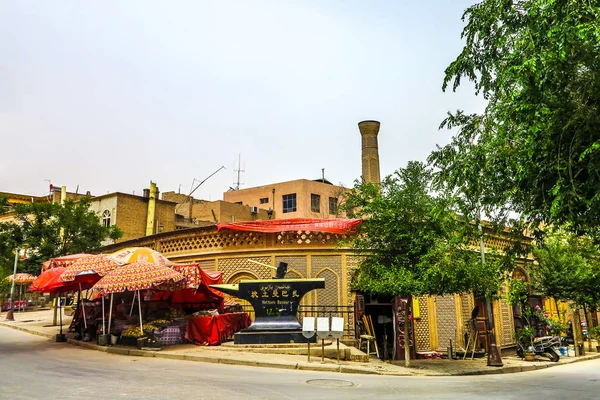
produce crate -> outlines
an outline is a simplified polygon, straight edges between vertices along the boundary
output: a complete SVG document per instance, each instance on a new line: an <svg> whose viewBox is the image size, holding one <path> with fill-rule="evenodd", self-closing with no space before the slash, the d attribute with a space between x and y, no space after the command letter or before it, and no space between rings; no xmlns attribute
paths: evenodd
<svg viewBox="0 0 600 400"><path fill-rule="evenodd" d="M180 327L172 326L159 331L154 331L154 338L162 345L172 345L179 344L183 343L183 336Z"/></svg>

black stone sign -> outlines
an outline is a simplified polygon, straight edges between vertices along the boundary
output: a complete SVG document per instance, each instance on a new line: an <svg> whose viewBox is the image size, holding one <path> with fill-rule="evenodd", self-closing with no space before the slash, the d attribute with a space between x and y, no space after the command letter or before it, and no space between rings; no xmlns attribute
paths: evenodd
<svg viewBox="0 0 600 400"><path fill-rule="evenodd" d="M296 317L299 303L303 296L311 290L325 287L325 280L321 279L283 279L261 280L244 280L237 284L230 284L210 285L215 289L247 301L254 307L255 319L252 325L235 335L234 344L253 344L272 343L307 342L301 333L301 326Z"/></svg>

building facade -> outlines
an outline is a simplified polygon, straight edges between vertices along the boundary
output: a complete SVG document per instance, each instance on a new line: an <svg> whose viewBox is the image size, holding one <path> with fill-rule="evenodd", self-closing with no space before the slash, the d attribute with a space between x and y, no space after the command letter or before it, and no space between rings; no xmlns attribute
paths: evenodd
<svg viewBox="0 0 600 400"><path fill-rule="evenodd" d="M254 209L270 210L273 219L304 218L332 218L341 216L338 209L344 193L347 189L341 186L333 185L325 179L313 180L300 179L291 181L225 192L222 196L226 202L248 206Z"/></svg>
<svg viewBox="0 0 600 400"><path fill-rule="evenodd" d="M196 262L205 270L223 272L223 283L236 283L243 279L271 279L274 274L272 269L254 263L250 260L274 266L280 261L288 262L288 278L325 278L325 288L310 292L303 300L302 307L344 318L346 330L345 340L352 340L356 331L357 315L363 313L372 317L380 348L388 351L386 358L402 358L398 343L403 340L402 330L398 328L399 320L397 299L372 298L353 291L351 287L352 276L360 260L351 250L339 245L347 237L343 235L311 231L268 233L223 230L218 232L216 225L159 234L104 247L101 251L107 253L131 246L147 246L159 251L175 263ZM415 300L412 343L415 352L446 351L451 341L454 347L466 347L468 328L467 323L475 306L482 301L469 294L437 297L421 297ZM515 346L513 308L502 298L493 302L494 326L492 330L500 347L506 349ZM487 250L500 247L505 239L494 237L488 237L485 244ZM482 330L480 339L485 341L485 331ZM478 320L485 321L485 315L480 315Z"/></svg>

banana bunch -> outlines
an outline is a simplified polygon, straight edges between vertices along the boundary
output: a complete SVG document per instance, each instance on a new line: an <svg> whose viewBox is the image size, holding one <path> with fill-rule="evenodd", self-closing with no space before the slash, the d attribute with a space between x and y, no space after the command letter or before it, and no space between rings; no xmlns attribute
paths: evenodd
<svg viewBox="0 0 600 400"><path fill-rule="evenodd" d="M142 330L141 330L139 326L135 327L131 327L124 330L121 335L125 337L140 337L144 336L144 334Z"/></svg>

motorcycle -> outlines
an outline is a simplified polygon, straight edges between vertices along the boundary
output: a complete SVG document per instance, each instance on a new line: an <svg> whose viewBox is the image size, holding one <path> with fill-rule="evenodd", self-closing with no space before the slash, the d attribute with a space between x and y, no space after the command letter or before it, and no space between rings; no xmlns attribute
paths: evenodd
<svg viewBox="0 0 600 400"><path fill-rule="evenodd" d="M519 357L524 358L524 354L525 350L532 351L537 355L542 356L549 358L553 362L559 362L560 357L556 349L561 346L561 338L557 336L544 336L542 337L538 337L533 340L533 345L526 349L524 347L521 343L518 343L516 352Z"/></svg>

